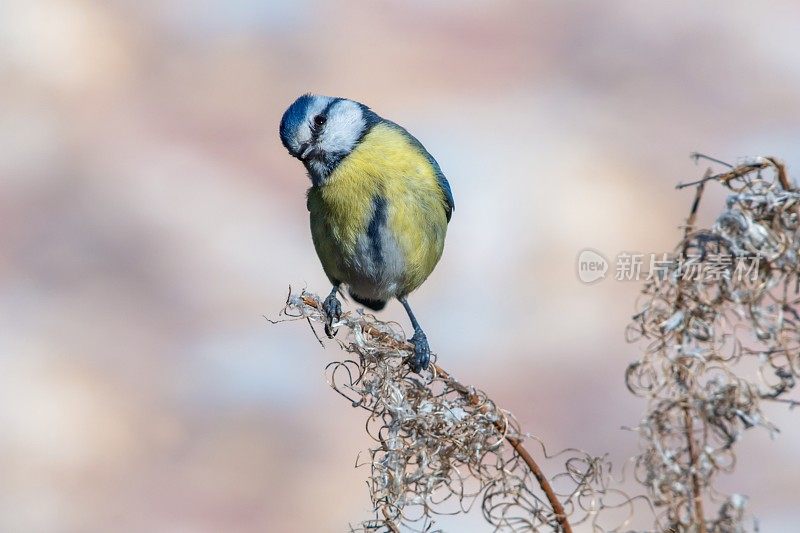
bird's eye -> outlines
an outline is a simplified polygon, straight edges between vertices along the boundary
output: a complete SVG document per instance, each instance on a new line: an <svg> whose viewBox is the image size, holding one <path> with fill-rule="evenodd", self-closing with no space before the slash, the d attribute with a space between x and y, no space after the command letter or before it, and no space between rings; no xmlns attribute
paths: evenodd
<svg viewBox="0 0 800 533"><path fill-rule="evenodd" d="M316 115L313 120L314 123L316 127L323 126L326 122L326 117L322 115Z"/></svg>

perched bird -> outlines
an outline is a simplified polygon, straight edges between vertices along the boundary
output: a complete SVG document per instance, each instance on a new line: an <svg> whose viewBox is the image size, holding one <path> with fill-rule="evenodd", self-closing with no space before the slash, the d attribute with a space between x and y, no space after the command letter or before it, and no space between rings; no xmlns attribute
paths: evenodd
<svg viewBox="0 0 800 533"><path fill-rule="evenodd" d="M332 335L332 325L341 315L341 304L336 295L345 284L352 299L373 310L382 310L390 298L397 298L405 308L414 329L410 342L416 347L410 362L412 370L419 372L429 365L430 351L427 339L406 298L428 278L442 255L448 223L454 209L454 201L449 184L436 161L417 139L400 126L379 116L365 105L348 99L306 94L298 98L285 112L280 123L280 138L290 154L304 164L312 184L306 196L313 242L323 268L333 287L322 306L328 317L327 334Z"/></svg>

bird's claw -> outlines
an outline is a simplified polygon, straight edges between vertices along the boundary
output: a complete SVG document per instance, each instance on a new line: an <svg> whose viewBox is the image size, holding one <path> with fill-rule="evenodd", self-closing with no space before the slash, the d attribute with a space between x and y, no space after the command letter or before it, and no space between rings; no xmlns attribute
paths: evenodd
<svg viewBox="0 0 800 533"><path fill-rule="evenodd" d="M410 340L408 341L415 345L414 353L409 361L412 372L419 373L428 368L430 357L430 348L425 334L421 331L416 331Z"/></svg>
<svg viewBox="0 0 800 533"><path fill-rule="evenodd" d="M333 324L338 321L341 317L342 310L340 302L334 293L332 293L323 301L322 308L326 316L325 332L328 337L332 339L336 333L333 328Z"/></svg>

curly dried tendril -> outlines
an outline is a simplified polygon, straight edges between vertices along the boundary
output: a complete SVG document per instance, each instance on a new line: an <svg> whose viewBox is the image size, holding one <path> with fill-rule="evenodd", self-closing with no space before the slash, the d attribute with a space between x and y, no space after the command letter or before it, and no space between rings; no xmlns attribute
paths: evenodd
<svg viewBox="0 0 800 533"><path fill-rule="evenodd" d="M708 172L704 178L691 184L698 189L683 239L665 272L644 284L638 310L628 330L628 339L644 346L642 357L629 366L625 382L632 393L648 400L648 409L638 427L643 452L636 459L636 479L647 487L651 500L659 511L658 524L673 531L722 532L745 531L746 498L740 495L723 496L713 488L717 473L733 470L737 458L733 449L745 429L757 427L778 431L762 414L762 401L773 400L798 403L785 397L795 385L800 367L800 317L798 313L800 258L799 192L791 187L782 164L772 158L757 158L715 176ZM712 228L696 229L693 224L705 183L716 181L733 191ZM678 257L696 255L705 263L722 256L731 258L714 277L689 275L687 264ZM751 264L749 272L736 271L743 262ZM709 504L716 506L716 516L709 514ZM755 374L744 370L756 368Z"/></svg>
<svg viewBox="0 0 800 533"><path fill-rule="evenodd" d="M349 311L335 326L347 333L340 345L353 358L329 363L325 371L329 385L352 405L366 412L365 428L374 443L366 454L360 454L358 465L369 469L368 487L375 517L351 527L352 531L421 531L433 531L435 515L469 511L477 503L485 519L499 531L571 531L574 525L587 524L595 531L625 531L637 501L611 487L610 465L605 458L595 457L578 450L567 450L549 457L541 441L523 434L513 414L499 408L482 390L461 384L434 362L425 377L410 373L406 361L412 351L398 325L377 321L374 316ZM309 293L291 294L283 313L291 318L308 320L310 324L326 322L318 296ZM561 472L548 479L522 443L526 439L539 445L544 459ZM613 516L603 515L608 509Z"/></svg>

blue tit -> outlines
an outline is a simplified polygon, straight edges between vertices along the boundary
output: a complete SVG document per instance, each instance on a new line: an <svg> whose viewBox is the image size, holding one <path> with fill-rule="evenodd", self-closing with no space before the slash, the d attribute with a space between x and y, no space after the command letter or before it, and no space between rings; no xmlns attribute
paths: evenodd
<svg viewBox="0 0 800 533"><path fill-rule="evenodd" d="M306 196L313 242L323 268L333 287L323 306L328 318L326 333L332 336L332 324L341 316L341 304L336 295L344 284L353 300L376 311L384 308L388 300L396 297L405 308L414 330L411 342L416 350L410 361L412 370L419 372L427 368L430 357L428 341L406 298L428 278L442 255L448 225L455 206L450 186L436 161L420 142L402 127L379 116L365 105L348 99L307 94L298 98L285 112L280 123L280 137L288 152L304 164L312 184Z"/></svg>

